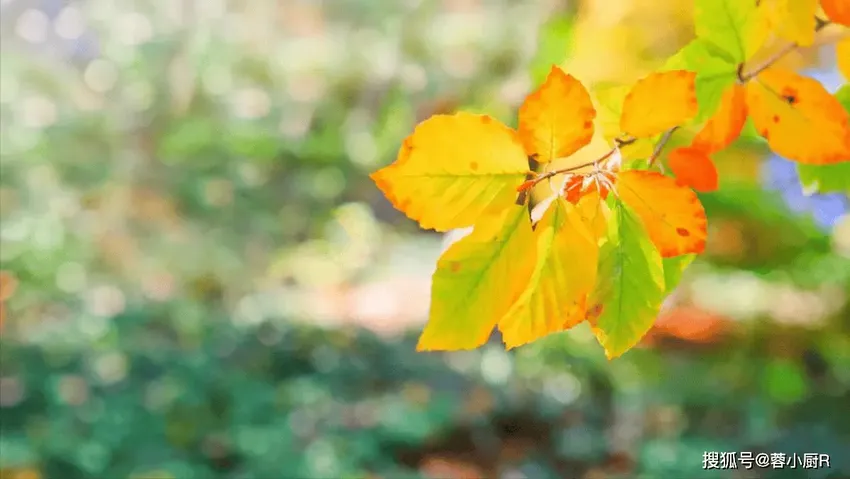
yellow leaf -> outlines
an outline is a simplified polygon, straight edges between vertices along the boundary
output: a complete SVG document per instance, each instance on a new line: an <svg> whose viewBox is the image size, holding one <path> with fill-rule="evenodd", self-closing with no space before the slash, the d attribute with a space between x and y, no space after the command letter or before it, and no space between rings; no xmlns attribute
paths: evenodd
<svg viewBox="0 0 850 479"><path fill-rule="evenodd" d="M839 70L847 81L850 81L850 35L840 40L836 45L836 49L837 63Z"/></svg>
<svg viewBox="0 0 850 479"><path fill-rule="evenodd" d="M648 137L659 134L673 127L678 126L693 118L697 113L698 107L695 89L695 73L683 70L668 71L653 73L637 82L626 97L624 101L620 125L622 132L638 138Z"/></svg>
<svg viewBox="0 0 850 479"><path fill-rule="evenodd" d="M746 91L743 85L734 84L724 92L718 109L692 141L692 146L703 150L707 153L714 153L728 147L740 134L747 118L746 97Z"/></svg>
<svg viewBox="0 0 850 479"><path fill-rule="evenodd" d="M747 106L757 132L767 140L772 150L782 157L804 164L822 165L850 160L850 129L847 112L833 95L829 94L819 82L784 69L772 68L763 72L747 85Z"/></svg>
<svg viewBox="0 0 850 479"><path fill-rule="evenodd" d="M536 254L534 238L527 209L519 206L506 208L501 214L483 217L470 234L452 245L440 258L432 280L431 301L429 319L417 345L418 351L475 349L485 343L496 325L523 292L536 266Z"/></svg>
<svg viewBox="0 0 850 479"><path fill-rule="evenodd" d="M582 222L588 227L591 234L597 241L604 238L610 214L610 209L606 203L601 197L599 191L591 191L579 199L578 203L576 204L577 212Z"/></svg>
<svg viewBox="0 0 850 479"><path fill-rule="evenodd" d="M830 20L835 23L841 24L846 26L850 26L850 3L846 0L821 0L821 5L824 11Z"/></svg>
<svg viewBox="0 0 850 479"><path fill-rule="evenodd" d="M619 196L623 202L633 209L643 222L650 238L663 257L672 257L690 253L700 254L704 249L707 235L707 221L703 207L694 191L680 184L674 179L656 172L641 170L631 170L620 173L616 185Z"/></svg>
<svg viewBox="0 0 850 479"><path fill-rule="evenodd" d="M544 83L535 91L530 94L520 108L518 115L518 132L528 156L534 156L538 162L545 163L557 158L570 156L590 142L594 132L594 120L596 112L586 88L576 79L554 65Z"/></svg>
<svg viewBox="0 0 850 479"><path fill-rule="evenodd" d="M568 329L585 319L586 297L595 284L598 250L597 241L593 238L573 206L559 197L537 225L535 231L537 246L537 266L522 296L498 323L505 345L509 349L534 341L546 335Z"/></svg>
<svg viewBox="0 0 850 479"><path fill-rule="evenodd" d="M814 0L761 0L759 8L774 32L781 37L803 46L811 46L814 40L816 22L815 17L818 1Z"/></svg>
<svg viewBox="0 0 850 479"><path fill-rule="evenodd" d="M394 206L412 219L418 221L422 228L441 231L473 225L483 214L511 206L516 198L516 189L524 180L529 165L517 133L489 116L466 113L459 113L454 115L436 115L421 123L404 142L394 163L372 174L371 178Z"/></svg>

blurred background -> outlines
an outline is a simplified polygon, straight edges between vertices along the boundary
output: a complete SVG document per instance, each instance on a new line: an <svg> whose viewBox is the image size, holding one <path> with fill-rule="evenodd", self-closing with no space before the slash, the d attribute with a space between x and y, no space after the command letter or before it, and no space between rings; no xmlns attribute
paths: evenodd
<svg viewBox="0 0 850 479"><path fill-rule="evenodd" d="M447 238L420 229L390 206L366 175L394 160L401 140L429 115L462 110L486 112L514 126L516 108L555 62L588 85L633 81L659 66L693 36L690 0L327 0L168 0L1 0L0 149L0 476L4 479L148 478L518 478L850 477L850 306L850 225L847 196L804 193L792 163L771 155L749 126L740 141L717 157L721 190L701 197L711 218L708 250L686 272L645 342L611 363L584 325L506 354L497 335L484 348L472 352L416 354L415 341L427 317L430 275ZM702 471L706 450L831 454L831 470ZM834 92L841 84L832 47L791 54L785 62L805 70Z"/></svg>

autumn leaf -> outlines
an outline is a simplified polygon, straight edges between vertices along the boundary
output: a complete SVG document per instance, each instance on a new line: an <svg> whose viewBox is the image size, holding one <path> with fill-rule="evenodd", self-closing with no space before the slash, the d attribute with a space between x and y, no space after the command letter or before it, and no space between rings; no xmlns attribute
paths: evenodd
<svg viewBox="0 0 850 479"><path fill-rule="evenodd" d="M701 192L708 192L715 191L718 186L718 174L715 166L708 154L704 149L692 146L690 147L680 147L672 150L668 156L668 165L677 180L689 187Z"/></svg>
<svg viewBox="0 0 850 479"><path fill-rule="evenodd" d="M638 138L656 135L690 120L697 114L698 106L695 90L695 73L682 70L653 73L637 82L624 100L620 125L622 132Z"/></svg>
<svg viewBox="0 0 850 479"><path fill-rule="evenodd" d="M839 70L847 81L850 81L850 35L840 40L836 45L836 61Z"/></svg>
<svg viewBox="0 0 850 479"><path fill-rule="evenodd" d="M597 112L596 123L607 146L611 144L622 135L620 124L623 102L630 89L630 85L605 83L603 84L595 85L592 91L594 102ZM624 163L634 160L647 158L653 153L654 143L651 138L636 138L633 142L620 146L619 152Z"/></svg>
<svg viewBox="0 0 850 479"><path fill-rule="evenodd" d="M833 22L847 26L850 26L850 3L846 0L821 0L821 5L828 18Z"/></svg>
<svg viewBox="0 0 850 479"><path fill-rule="evenodd" d="M698 38L688 44L667 61L662 70L686 70L695 72L695 88L699 109L695 121L702 122L715 113L724 94L737 80L737 64L735 58L708 41Z"/></svg>
<svg viewBox="0 0 850 479"><path fill-rule="evenodd" d="M835 97L829 94L819 82L784 69L772 68L759 74L756 81L751 81L747 86L747 104L753 123L760 135L765 138L773 151L784 158L806 164L822 165L850 160L850 126L847 113Z"/></svg>
<svg viewBox="0 0 850 479"><path fill-rule="evenodd" d="M554 159L570 156L590 142L593 136L596 112L588 92L580 82L554 65L544 83L534 92L529 95L519 109L518 118L518 132L528 156L533 156L539 163L548 163Z"/></svg>
<svg viewBox="0 0 850 479"><path fill-rule="evenodd" d="M811 46L814 40L816 22L815 17L817 9L818 0L760 0L758 7L765 17L768 24L778 36L803 46Z"/></svg>
<svg viewBox="0 0 850 479"><path fill-rule="evenodd" d="M651 171L632 170L620 173L616 185L619 196L641 219L651 240L658 249L662 257L671 257L691 253L699 254L704 250L707 233L707 221L703 207L693 190L677 183L676 179Z"/></svg>
<svg viewBox="0 0 850 479"><path fill-rule="evenodd" d="M449 247L439 259L432 279L431 302L429 319L417 345L418 351L475 349L485 343L496 325L523 292L537 264L534 238L527 209L511 205L498 215L487 216L480 219L470 234Z"/></svg>
<svg viewBox="0 0 850 479"><path fill-rule="evenodd" d="M728 0L695 0L694 13L695 32L697 37L716 46L731 55L732 63L736 64L745 62L762 46L766 32L763 27L763 21L757 9L756 1Z"/></svg>
<svg viewBox="0 0 850 479"><path fill-rule="evenodd" d="M600 314L590 320L593 331L609 359L619 356L639 342L651 327L657 315L665 294L664 273L661 256L650 240L642 221L634 211L622 202L616 201L612 209L611 220L608 226L608 240L601 248L596 285L590 297L589 308Z"/></svg>
<svg viewBox="0 0 850 479"><path fill-rule="evenodd" d="M598 192L592 191L580 199L576 205L576 210L582 222L587 225L592 236L598 240L604 238L611 212L606 202L600 196Z"/></svg>
<svg viewBox="0 0 850 479"><path fill-rule="evenodd" d="M419 223L422 228L440 231L470 226L485 213L509 207L515 200L517 187L523 182L528 166L527 157L518 136L514 131L488 116L465 113L452 115L436 115L418 125L412 135L405 139L396 162L370 175L378 187L395 207Z"/></svg>
<svg viewBox="0 0 850 479"><path fill-rule="evenodd" d="M808 189L820 193L827 193L836 192L845 194L850 196L850 161L826 165L809 165L797 163L797 167L801 184ZM844 85L835 95L835 97L847 112L850 113L850 85Z"/></svg>
<svg viewBox="0 0 850 479"><path fill-rule="evenodd" d="M743 85L733 85L724 92L718 109L702 128L693 140L691 146L699 148L710 154L722 150L728 146L740 135L747 118L746 95L746 90Z"/></svg>
<svg viewBox="0 0 850 479"><path fill-rule="evenodd" d="M551 333L563 331L583 321L586 307L586 297L595 284L598 252L598 244L574 207L559 197L548 210L535 229L535 237L537 248L537 266L522 296L498 324L505 344L508 349L531 342Z"/></svg>

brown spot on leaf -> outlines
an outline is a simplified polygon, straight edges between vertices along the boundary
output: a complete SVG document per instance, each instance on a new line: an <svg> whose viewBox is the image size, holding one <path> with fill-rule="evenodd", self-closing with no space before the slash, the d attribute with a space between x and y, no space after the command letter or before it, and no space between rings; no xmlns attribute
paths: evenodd
<svg viewBox="0 0 850 479"><path fill-rule="evenodd" d="M593 124L593 122L591 121L585 121L583 127L585 128L583 129L588 129L592 128Z"/></svg>
<svg viewBox="0 0 850 479"><path fill-rule="evenodd" d="M677 234L683 237L687 237L690 236L690 232L686 229L681 227L676 229Z"/></svg>
<svg viewBox="0 0 850 479"><path fill-rule="evenodd" d="M773 118L773 122L775 123L779 123L780 119L778 115L774 115Z"/></svg>
<svg viewBox="0 0 850 479"><path fill-rule="evenodd" d="M785 87L781 93L781 97L790 105L795 105L798 101L798 93L796 89L789 87Z"/></svg>
<svg viewBox="0 0 850 479"><path fill-rule="evenodd" d="M471 170L476 171L477 171L479 166L477 162L476 161L472 161L469 165Z"/></svg>
<svg viewBox="0 0 850 479"><path fill-rule="evenodd" d="M460 263L458 262L452 262L450 265L450 269L451 271L456 273L457 272L460 270Z"/></svg>

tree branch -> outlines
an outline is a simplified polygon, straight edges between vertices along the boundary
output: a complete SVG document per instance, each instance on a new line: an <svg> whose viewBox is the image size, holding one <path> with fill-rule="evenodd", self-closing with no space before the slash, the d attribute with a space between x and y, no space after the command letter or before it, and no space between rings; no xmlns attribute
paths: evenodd
<svg viewBox="0 0 850 479"><path fill-rule="evenodd" d="M663 135L659 141L656 145L650 158L649 159L648 166L651 167L660 156L664 148L671 138L673 133L680 127L676 126L665 131Z"/></svg>
<svg viewBox="0 0 850 479"><path fill-rule="evenodd" d="M741 83L745 83L755 77L762 72L769 68L783 57L800 46L798 43L791 43L782 48L766 60L748 72L744 72L743 65L742 64L738 71L738 78ZM815 17L816 23L815 32L818 32L830 24L829 21Z"/></svg>

